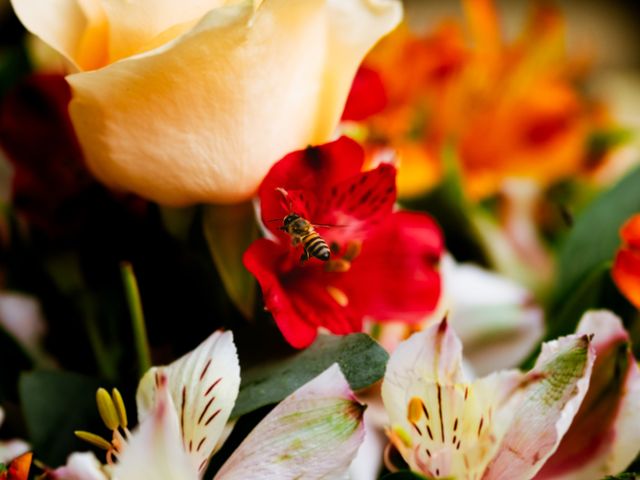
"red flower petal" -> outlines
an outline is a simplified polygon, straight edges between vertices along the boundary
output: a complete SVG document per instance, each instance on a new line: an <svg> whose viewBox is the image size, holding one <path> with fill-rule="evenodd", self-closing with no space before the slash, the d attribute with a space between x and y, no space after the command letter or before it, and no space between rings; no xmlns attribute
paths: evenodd
<svg viewBox="0 0 640 480"><path fill-rule="evenodd" d="M443 250L443 240L439 228L431 218L426 215L408 212L398 212L391 215L385 223L371 235L363 245L361 254L352 264L351 270L342 277L343 282L339 285L348 296L350 307L377 320L400 320L410 322L421 320L436 307L440 295L441 285L440 276L436 267Z"/></svg>
<svg viewBox="0 0 640 480"><path fill-rule="evenodd" d="M331 277L338 275L325 272L320 262L306 264L302 266L291 257L289 248L265 239L261 239L254 242L245 253L243 260L246 267L257 279L261 286L266 306L273 316L285 339L295 348L304 348L310 345L317 335L317 328L321 326L336 334L344 334L361 331L362 327L362 319L353 315L349 309L345 309L334 299L326 288L331 282Z"/></svg>
<svg viewBox="0 0 640 480"><path fill-rule="evenodd" d="M613 268L611 273L614 281L619 289L633 305L640 309L640 253L629 249L621 249L616 256Z"/></svg>
<svg viewBox="0 0 640 480"><path fill-rule="evenodd" d="M262 220L272 233L284 239L284 235L278 229L281 224L276 221L285 217L290 212L281 192L276 189L283 188L288 192L298 191L303 192L302 199L296 198L295 208L305 203L304 196L314 195L318 198L326 196L326 191L333 185L341 182L360 173L364 162L364 151L356 142L345 136L335 141L321 146L309 148L289 154L272 167L259 188L258 195L260 200ZM306 218L312 222L319 223L316 219Z"/></svg>
<svg viewBox="0 0 640 480"><path fill-rule="evenodd" d="M342 120L349 121L360 121L382 111L386 107L388 99L382 79L379 73L372 69L362 66L358 71L355 78L343 113Z"/></svg>
<svg viewBox="0 0 640 480"><path fill-rule="evenodd" d="M317 211L313 213L320 223L340 226L340 229L330 229L325 237L330 240L342 241L350 236L360 237L363 230L373 228L391 214L396 197L396 168L390 165L384 164L373 170L360 173L331 187L326 198L318 198Z"/></svg>

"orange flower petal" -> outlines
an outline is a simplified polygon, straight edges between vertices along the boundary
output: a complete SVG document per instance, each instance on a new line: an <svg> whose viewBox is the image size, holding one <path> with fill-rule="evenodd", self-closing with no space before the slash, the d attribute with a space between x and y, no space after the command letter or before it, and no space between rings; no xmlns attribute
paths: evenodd
<svg viewBox="0 0 640 480"><path fill-rule="evenodd" d="M640 214L636 214L628 220L622 228L620 232L621 236L624 241L631 249L636 250L640 250Z"/></svg>
<svg viewBox="0 0 640 480"><path fill-rule="evenodd" d="M629 249L621 249L616 256L612 272L612 276L615 283L619 289L631 303L640 309L640 252L635 252ZM640 220L635 224L640 225Z"/></svg>

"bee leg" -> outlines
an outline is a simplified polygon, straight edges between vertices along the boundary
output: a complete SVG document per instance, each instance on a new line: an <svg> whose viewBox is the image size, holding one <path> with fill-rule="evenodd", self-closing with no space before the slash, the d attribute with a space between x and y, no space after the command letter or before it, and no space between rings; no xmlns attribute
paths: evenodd
<svg viewBox="0 0 640 480"><path fill-rule="evenodd" d="M332 254L336 255L339 253L340 249L340 247L338 243L336 242L332 242L330 246L330 250Z"/></svg>
<svg viewBox="0 0 640 480"><path fill-rule="evenodd" d="M300 259L301 263L303 263L308 260L310 259L308 252L305 250L301 256Z"/></svg>

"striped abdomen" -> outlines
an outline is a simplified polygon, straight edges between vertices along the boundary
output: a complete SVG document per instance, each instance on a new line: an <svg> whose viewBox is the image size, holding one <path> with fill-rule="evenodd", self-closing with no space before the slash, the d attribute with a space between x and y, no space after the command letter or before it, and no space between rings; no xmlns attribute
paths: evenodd
<svg viewBox="0 0 640 480"><path fill-rule="evenodd" d="M330 256L330 250L328 245L324 239L316 232L312 230L308 233L302 236L300 240L301 240L307 259L313 257L323 261L329 260Z"/></svg>

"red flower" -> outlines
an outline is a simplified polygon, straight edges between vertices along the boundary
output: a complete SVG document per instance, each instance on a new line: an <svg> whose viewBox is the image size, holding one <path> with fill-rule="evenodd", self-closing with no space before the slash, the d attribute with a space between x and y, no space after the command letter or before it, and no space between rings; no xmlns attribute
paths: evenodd
<svg viewBox="0 0 640 480"><path fill-rule="evenodd" d="M376 70L361 66L357 72L352 85L345 107L342 117L343 121L362 121L386 108L388 100L384 84L380 75Z"/></svg>
<svg viewBox="0 0 640 480"><path fill-rule="evenodd" d="M640 309L640 214L636 214L623 226L620 232L624 244L617 253L612 270L612 277L619 289L632 304Z"/></svg>
<svg viewBox="0 0 640 480"><path fill-rule="evenodd" d="M295 347L302 348L312 343L320 326L336 334L344 334L361 331L364 317L382 321L390 319L409 322L418 321L435 308L440 294L440 277L436 269L443 247L440 230L431 218L423 214L393 211L396 195L394 166L384 165L363 173L364 152L358 144L344 136L335 142L290 154L273 166L259 189L262 220L275 239L259 239L251 245L244 257L245 266L258 280L262 288L267 308L273 315L286 340ZM332 249L331 257L327 262L314 258L302 262L303 245L292 246L292 238L280 228L286 215L294 213L319 226L316 230Z"/></svg>

